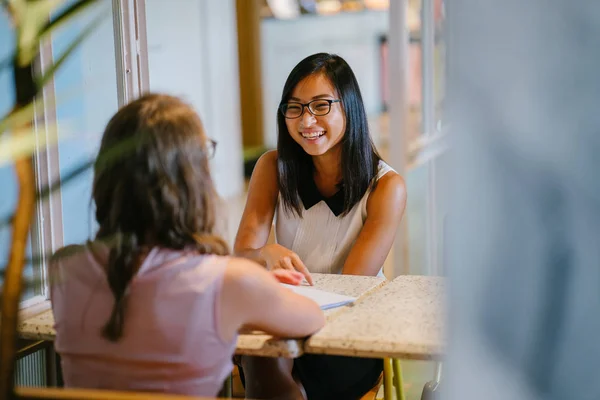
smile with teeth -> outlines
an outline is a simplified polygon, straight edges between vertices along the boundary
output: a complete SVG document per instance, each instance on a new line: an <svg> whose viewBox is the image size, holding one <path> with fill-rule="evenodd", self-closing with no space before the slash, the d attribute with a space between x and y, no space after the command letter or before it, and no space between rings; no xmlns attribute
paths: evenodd
<svg viewBox="0 0 600 400"><path fill-rule="evenodd" d="M324 135L325 135L325 131L317 131L315 132L301 132L301 134L304 138L309 139L316 139Z"/></svg>

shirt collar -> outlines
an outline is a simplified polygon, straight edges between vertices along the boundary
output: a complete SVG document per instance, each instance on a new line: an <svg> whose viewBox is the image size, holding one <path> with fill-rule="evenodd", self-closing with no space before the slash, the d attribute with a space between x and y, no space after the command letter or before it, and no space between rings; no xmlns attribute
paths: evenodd
<svg viewBox="0 0 600 400"><path fill-rule="evenodd" d="M320 193L310 173L301 177L298 188L299 195L306 211L323 200L336 217L342 214L344 210L344 190L343 185L340 185L340 190L330 197L326 198Z"/></svg>

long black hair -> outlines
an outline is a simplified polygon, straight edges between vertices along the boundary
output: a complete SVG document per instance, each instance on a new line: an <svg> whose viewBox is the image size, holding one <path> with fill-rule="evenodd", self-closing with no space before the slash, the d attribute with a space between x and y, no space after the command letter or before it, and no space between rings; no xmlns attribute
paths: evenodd
<svg viewBox="0 0 600 400"><path fill-rule="evenodd" d="M209 170L207 144L201 121L192 108L177 98L165 95L147 94L120 109L110 121L105 129L94 171L93 197L96 207L96 219L99 225L97 239L115 238L115 245L111 246L106 269L108 283L114 296L114 303L111 315L101 332L107 340L116 341L122 336L127 300L127 289L149 247L157 246L173 249L193 248L200 254L210 253L223 255L228 253L227 245L223 239L213 234L216 216L215 204L216 194ZM131 151L107 162L108 154L131 143L136 145Z"/></svg>
<svg viewBox="0 0 600 400"><path fill-rule="evenodd" d="M317 53L304 59L295 66L286 80L281 98L280 105L288 101L299 82L314 74L322 74L327 77L340 96L346 120L346 128L342 143L341 161L342 179L340 186L344 191L344 209L342 215L347 214L360 200L369 188L374 186L380 157L371 139L365 110L359 86L353 71L343 58L335 54ZM298 188L299 183L306 179L313 179L314 166L311 158L293 138L288 131L284 115L279 110L277 114L278 136L278 182L284 208L301 216L302 212Z"/></svg>

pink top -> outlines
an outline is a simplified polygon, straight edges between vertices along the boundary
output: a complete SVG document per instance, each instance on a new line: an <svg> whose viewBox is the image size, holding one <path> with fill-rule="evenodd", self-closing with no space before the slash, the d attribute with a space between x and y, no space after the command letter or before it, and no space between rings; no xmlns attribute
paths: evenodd
<svg viewBox="0 0 600 400"><path fill-rule="evenodd" d="M52 266L54 278L51 293L56 333L55 347L61 356L65 386L72 387L165 392L201 396L215 396L232 368L232 359L237 337L225 342L219 334L219 298L228 257L202 256L195 253L154 248L148 255L130 285L123 335L117 343L110 342L101 336L101 331L110 315L114 299L107 282L104 268L86 247L82 247L80 252L60 260ZM106 261L108 253L106 249L100 257Z"/></svg>

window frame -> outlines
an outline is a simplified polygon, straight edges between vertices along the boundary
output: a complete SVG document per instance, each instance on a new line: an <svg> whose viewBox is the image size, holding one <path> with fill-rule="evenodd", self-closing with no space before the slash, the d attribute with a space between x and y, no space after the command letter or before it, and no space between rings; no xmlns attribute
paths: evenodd
<svg viewBox="0 0 600 400"><path fill-rule="evenodd" d="M50 309L48 269L48 256L64 246L63 214L60 175L59 148L56 144L47 146L43 143L57 143L57 131L50 128L57 124L57 116L55 82L52 78L42 90L35 102L42 103L34 117L33 125L37 135L37 143L32 158L35 175L36 190L49 189L51 194L45 198L36 202L30 233L30 247L33 257L34 295L19 302L22 315L35 314ZM122 106L147 91L149 87L147 42L146 36L145 0L112 0L112 15L115 43L114 47L116 64L118 105ZM40 44L39 55L35 67L40 74L47 72L53 61L52 40L49 38Z"/></svg>

